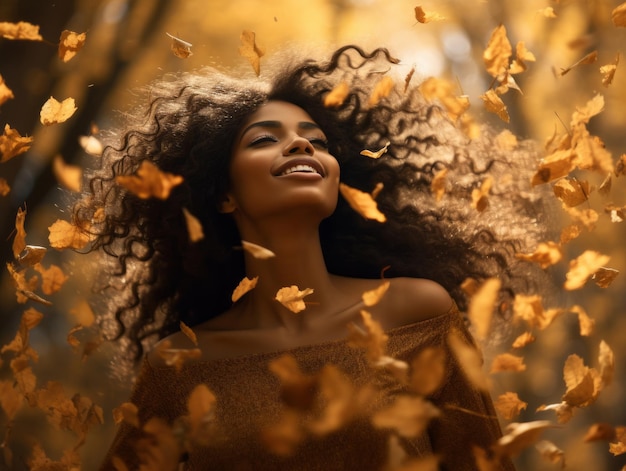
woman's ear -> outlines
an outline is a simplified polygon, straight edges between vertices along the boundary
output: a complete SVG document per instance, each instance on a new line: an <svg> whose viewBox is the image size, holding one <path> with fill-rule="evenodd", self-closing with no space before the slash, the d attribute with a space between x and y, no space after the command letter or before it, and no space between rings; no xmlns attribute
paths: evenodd
<svg viewBox="0 0 626 471"><path fill-rule="evenodd" d="M225 194L222 198L218 205L218 211L223 214L228 214L234 212L237 206L234 197L230 194Z"/></svg>

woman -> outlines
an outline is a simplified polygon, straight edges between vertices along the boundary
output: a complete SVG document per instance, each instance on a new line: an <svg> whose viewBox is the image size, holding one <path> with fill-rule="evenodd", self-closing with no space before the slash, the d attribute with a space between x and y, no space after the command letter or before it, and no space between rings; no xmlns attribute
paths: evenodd
<svg viewBox="0 0 626 471"><path fill-rule="evenodd" d="M191 347L189 333L178 332L182 323L193 328L201 354L178 368L165 366L157 348L147 356L130 402L138 407L139 423L123 425L102 469L137 467L142 460L174 467L179 460L191 469L381 469L393 462L389 437L399 437L399 447L409 457L435 457L443 469L476 469L472 447L488 450L501 434L489 397L468 383L447 346L449 332L458 331L471 342L458 308L468 304L460 284L469 277L479 282L495 275L502 280L502 306L520 286L527 290L532 269L512 257L542 230L534 218L537 203L520 193L510 193L516 179L501 179L491 198L492 210L479 213L468 201L472 190L488 176L522 175L511 163L530 154L520 148L510 157L494 148L490 139L471 142L436 104L426 103L417 87L397 87L377 103L367 102L384 72L398 62L384 48L367 53L352 45L337 50L327 64L310 60L277 68L277 74L264 81L234 79L218 73L189 74L153 85L147 123L124 131L121 148L107 148L103 169L92 177L90 197L76 208L77 219L93 226L96 247L109 254L119 296L106 291L115 315L102 326L124 342L126 355L138 360L157 338L174 351ZM427 397L436 407L425 433L402 434L371 419L399 395L412 395L402 383L373 370L364 353L346 344L347 325L362 325L363 293L379 288L382 277L390 281L387 293L367 311L388 335L387 356L406 362L429 346L446 349L445 380ZM133 174L146 158L162 171L182 176L184 180L166 199L136 197L116 183L116 177ZM324 428L309 417L333 398L323 397L328 365L340 372L337 381L361 391L352 396L361 409ZM202 383L217 399L205 439L189 440L188 397ZM339 182L366 192L377 191L376 202L386 221L363 218L339 195ZM310 290L304 310L296 314L275 300L279 289L292 286ZM429 190L435 173L448 168L451 187L440 205ZM189 241L182 208L199 218L205 236L201 241ZM282 360L301 369L295 399L289 395L289 378L279 373ZM341 103L325 107L324 98L341 82L348 84L348 93ZM258 279L256 286L233 304L231 293L243 278ZM257 258L241 248L244 240L273 251L273 258ZM388 142L387 151L379 160L359 155L363 149L381 150ZM503 469L513 469L506 457L499 462ZM281 434L280 424L290 424L289 433Z"/></svg>

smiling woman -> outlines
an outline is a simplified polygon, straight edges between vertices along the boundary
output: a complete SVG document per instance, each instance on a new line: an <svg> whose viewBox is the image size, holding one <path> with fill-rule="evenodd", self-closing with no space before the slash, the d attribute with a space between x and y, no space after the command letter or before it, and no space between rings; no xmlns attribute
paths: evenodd
<svg viewBox="0 0 626 471"><path fill-rule="evenodd" d="M496 304L505 315L515 291L533 292L538 284L533 266L513 256L543 234L536 217L542 201L528 197L525 164L534 154L523 145L501 151L488 131L481 139L470 140L441 106L425 101L418 87L394 86L392 67L398 62L384 48L368 53L352 45L337 50L328 61L303 60L279 62L264 81L237 79L212 70L157 82L151 87L145 125L130 115L129 128L120 129L121 145L105 149L102 169L93 173L88 197L76 206L75 216L80 227L93 227L95 249L109 261L106 286L114 286L113 278L125 281L119 290L105 289L99 315L105 332L121 342L120 359L139 363L148 347L130 403L119 410L125 419L102 469L158 465L173 470L182 462L186 469L389 469L414 459L450 470L477 469L476 459L489 460L494 469L512 469L509 459L495 445L501 433L486 387L464 373L463 360L480 361L460 312L468 304L464 281L499 277L501 287ZM119 177L134 174L146 160L183 180L167 198L142 198L118 185ZM192 214L201 225L204 238L189 238L184 214ZM476 205L475 191L490 179L494 182L487 204ZM344 92L330 105L326 98L340 88Z"/></svg>

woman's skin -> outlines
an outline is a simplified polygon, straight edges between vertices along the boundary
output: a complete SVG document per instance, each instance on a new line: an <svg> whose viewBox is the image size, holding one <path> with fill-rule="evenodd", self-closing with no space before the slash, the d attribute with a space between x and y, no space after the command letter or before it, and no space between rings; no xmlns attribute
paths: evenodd
<svg viewBox="0 0 626 471"><path fill-rule="evenodd" d="M277 255L269 259L257 259L245 252L246 277L258 277L257 286L225 313L194 327L204 360L224 358L285 349L343 339L347 335L346 324L360 319L362 293L380 286L381 280L359 279L336 276L328 273L323 258L318 231L320 223L334 211L337 203L340 169L337 161L328 151L324 133L304 110L293 104L280 101L270 101L251 114L243 125L233 148L230 171L231 189L223 198L219 211L232 214L242 239L270 249ZM394 278L382 301L367 310L387 330L446 313L452 304L450 296L439 284L426 279ZM307 308L296 315L274 299L278 289L292 285L313 289L314 293L305 298ZM174 348L187 348L192 345L181 332L168 337ZM150 361L159 363L157 357L151 354Z"/></svg>

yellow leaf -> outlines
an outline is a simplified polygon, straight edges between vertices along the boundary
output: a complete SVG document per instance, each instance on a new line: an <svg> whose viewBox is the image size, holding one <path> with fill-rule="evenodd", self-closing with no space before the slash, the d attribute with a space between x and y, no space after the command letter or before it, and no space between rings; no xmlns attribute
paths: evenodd
<svg viewBox="0 0 626 471"><path fill-rule="evenodd" d="M388 337L385 333L380 324L372 318L371 314L367 311L361 309L360 313L365 329L352 322L348 326L349 331L348 344L353 347L363 349L370 363L375 364L386 354L386 348Z"/></svg>
<svg viewBox="0 0 626 471"><path fill-rule="evenodd" d="M378 104L380 100L386 97L390 94L393 89L394 85L393 79L388 76L383 76L379 82L376 85L369 98L368 102L369 106L374 106Z"/></svg>
<svg viewBox="0 0 626 471"><path fill-rule="evenodd" d="M82 184L82 170L80 167L66 164L61 156L57 155L53 160L53 172L57 180L61 185L70 190L76 192L80 191Z"/></svg>
<svg viewBox="0 0 626 471"><path fill-rule="evenodd" d="M76 320L76 322L85 327L90 327L95 321L95 316L91 307L89 303L85 300L80 300L69 312L73 315Z"/></svg>
<svg viewBox="0 0 626 471"><path fill-rule="evenodd" d="M306 288L300 292L299 288L295 285L290 285L292 286L280 288L275 295L275 299L292 312L296 313L300 312L306 308L303 298L313 293L315 291L310 288Z"/></svg>
<svg viewBox="0 0 626 471"><path fill-rule="evenodd" d="M598 55L597 51L593 51L582 58L570 66L566 68L562 68L560 75L563 76L573 69L581 65L587 65L593 63L597 60L597 55Z"/></svg>
<svg viewBox="0 0 626 471"><path fill-rule="evenodd" d="M340 182L339 186L340 192L352 208L367 219L372 219L381 222L385 222L386 218L384 214L379 211L376 203L370 194L366 193Z"/></svg>
<svg viewBox="0 0 626 471"><path fill-rule="evenodd" d="M616 27L626 27L626 3L622 3L612 10L611 16L613 23Z"/></svg>
<svg viewBox="0 0 626 471"><path fill-rule="evenodd" d="M53 264L47 269L40 264L36 264L33 268L41 274L42 280L42 290L45 295L50 295L60 290L61 288L69 278L68 276L64 274L60 267Z"/></svg>
<svg viewBox="0 0 626 471"><path fill-rule="evenodd" d="M48 227L49 233L48 237L51 247L58 249L64 249L68 248L81 249L85 247L91 240L91 235L84 230L64 220L58 220Z"/></svg>
<svg viewBox="0 0 626 471"><path fill-rule="evenodd" d="M508 70L510 58L512 54L512 47L507 37L506 29L502 24L493 30L487 46L483 54L483 59L488 73L493 77L497 77Z"/></svg>
<svg viewBox="0 0 626 471"><path fill-rule="evenodd" d="M543 405L537 408L537 412L549 410L554 410L557 418L558 423L563 424L569 422L573 416L574 409L572 405L571 405L566 402L562 402L560 403L547 405Z"/></svg>
<svg viewBox="0 0 626 471"><path fill-rule="evenodd" d="M421 6L416 6L414 9L415 13L415 17L418 22L424 24L433 21L439 21L445 19L445 17L435 12L425 12Z"/></svg>
<svg viewBox="0 0 626 471"><path fill-rule="evenodd" d="M375 289L363 292L362 297L364 305L368 307L372 306L378 303L383 296L384 296L388 289L390 285L390 281L385 281Z"/></svg>
<svg viewBox="0 0 626 471"><path fill-rule="evenodd" d="M4 134L0 136L0 163L5 162L16 156L28 151L33 141L33 137L22 137L19 132L13 129L6 123L4 130Z"/></svg>
<svg viewBox="0 0 626 471"><path fill-rule="evenodd" d="M254 277L255 278L250 279L246 277L243 278L233 292L231 296L231 299L233 303L240 299L244 294L253 289L254 289L258 281L258 276Z"/></svg>
<svg viewBox="0 0 626 471"><path fill-rule="evenodd" d="M524 41L519 41L516 46L516 56L514 60L510 65L508 73L511 74L517 74L522 72L526 70L527 68L526 62L532 62L537 61L533 53L526 49Z"/></svg>
<svg viewBox="0 0 626 471"><path fill-rule="evenodd" d="M25 225L25 218L27 213L26 209L22 210L22 208L18 207L15 223L16 234L13 241L12 247L14 258L18 259L23 250L26 248L26 243L25 239L27 234L26 233L24 225Z"/></svg>
<svg viewBox="0 0 626 471"><path fill-rule="evenodd" d="M551 421L534 421L523 423L511 423L505 429L505 435L498 439L492 448L496 455L506 457L513 457L517 455L523 450L537 441L544 430L552 426Z"/></svg>
<svg viewBox="0 0 626 471"><path fill-rule="evenodd" d="M260 76L260 59L265 53L265 51L255 43L255 32L244 30L240 36L241 44L239 48L239 54L249 60L257 76Z"/></svg>
<svg viewBox="0 0 626 471"><path fill-rule="evenodd" d="M529 332L525 332L521 334L513 341L512 348L518 349L523 347L535 341L535 337Z"/></svg>
<svg viewBox="0 0 626 471"><path fill-rule="evenodd" d="M39 26L26 22L20 22L16 23L0 22L0 35L6 39L17 40L25 40L42 41L43 39L39 32Z"/></svg>
<svg viewBox="0 0 626 471"><path fill-rule="evenodd" d="M201 350L197 348L191 349L178 349L170 348L172 343L168 340L163 340L155 347L154 351L164 362L167 366L174 366L178 371L183 367L184 363L190 360L199 359L202 355Z"/></svg>
<svg viewBox="0 0 626 471"><path fill-rule="evenodd" d="M486 338L490 329L492 316L498 300L499 291L501 286L500 280L496 278L490 278L484 282L470 300L468 312L468 317L474 327L476 336L480 341Z"/></svg>
<svg viewBox="0 0 626 471"><path fill-rule="evenodd" d="M181 184L184 180L182 176L172 174L167 172L163 172L155 165L147 160L143 160L135 175L120 175L115 177L116 182L140 198L145 199L153 197L164 200L168 198L173 188Z"/></svg>
<svg viewBox="0 0 626 471"><path fill-rule="evenodd" d="M349 86L346 82L340 82L325 96L324 101L324 106L333 108L334 107L338 107L342 105L347 97L350 91Z"/></svg>
<svg viewBox="0 0 626 471"><path fill-rule="evenodd" d="M73 58L82 48L86 40L86 33L78 33L68 30L64 30L61 34L58 50L58 56L63 62L67 62Z"/></svg>
<svg viewBox="0 0 626 471"><path fill-rule="evenodd" d="M589 317L585 311L581 306L575 305L569 310L578 316L579 324L580 336L590 336L593 332L595 324L595 321Z"/></svg>
<svg viewBox="0 0 626 471"><path fill-rule="evenodd" d="M50 97L43 105L40 112L40 122L46 126L64 122L70 118L75 112L77 110L74 99L70 97L61 102L57 101L54 97Z"/></svg>
<svg viewBox="0 0 626 471"><path fill-rule="evenodd" d="M426 429L430 421L440 415L440 411L431 402L427 401L420 397L402 396L396 396L393 404L375 413L372 418L372 422L375 427L382 428L393 428L401 437L413 438L422 434Z"/></svg>
<svg viewBox="0 0 626 471"><path fill-rule="evenodd" d="M248 241L242 240L241 242L244 250L252 255L255 259L267 259L275 257L275 253L268 249L262 246Z"/></svg>
<svg viewBox="0 0 626 471"><path fill-rule="evenodd" d="M511 392L506 392L498 397L494 402L494 405L496 409L504 419L511 420L518 416L522 410L526 409L527 403L519 399L517 393Z"/></svg>
<svg viewBox="0 0 626 471"><path fill-rule="evenodd" d="M474 188L472 191L472 201L471 206L475 209L480 212L484 211L488 206L489 202L488 197L490 191L493 183L493 179L491 176L487 176L481 184L480 188Z"/></svg>
<svg viewBox="0 0 626 471"><path fill-rule="evenodd" d="M0 177L0 196L5 196L9 194L11 189L8 183L5 179Z"/></svg>
<svg viewBox="0 0 626 471"><path fill-rule="evenodd" d="M419 90L427 100L431 100L437 99L445 108L450 118L454 121L460 117L468 110L470 103L467 96L457 96L455 93L456 85L449 81L442 79L431 77L423 81L419 86Z"/></svg>
<svg viewBox="0 0 626 471"><path fill-rule="evenodd" d="M570 261L569 270L566 274L566 280L563 287L567 290L574 290L582 288L591 276L610 260L609 256L604 255L592 250L587 250L575 259Z"/></svg>
<svg viewBox="0 0 626 471"><path fill-rule="evenodd" d="M361 151L360 154L361 155L372 158L372 159L376 159L380 158L383 154L387 152L390 142L387 142L380 150L376 151L371 151L366 149Z"/></svg>
<svg viewBox="0 0 626 471"><path fill-rule="evenodd" d="M537 328L542 330L548 327L556 317L565 311L561 309L556 309L544 310L541 297L537 295L528 295L516 294L513 307L514 315L514 319L524 320L531 328Z"/></svg>
<svg viewBox="0 0 626 471"><path fill-rule="evenodd" d="M565 468L565 458L563 450L559 449L555 444L551 442L546 440L542 440L536 444L536 447L542 457L552 463L558 464L559 463L561 464L561 468Z"/></svg>
<svg viewBox="0 0 626 471"><path fill-rule="evenodd" d="M583 440L584 442L603 441L610 441L614 440L616 436L616 432L615 427L607 423L596 423L590 426Z"/></svg>
<svg viewBox="0 0 626 471"><path fill-rule="evenodd" d="M556 18L557 16L554 11L554 7L544 7L546 8L540 9L537 12L547 18Z"/></svg>
<svg viewBox="0 0 626 471"><path fill-rule="evenodd" d="M187 406L190 429L189 433L195 440L202 439L202 435L206 434L207 429L213 426L216 402L216 397L206 384L198 384L191 392L187 400Z"/></svg>
<svg viewBox="0 0 626 471"><path fill-rule="evenodd" d="M172 39L171 46L171 50L176 57L183 59L189 58L193 54L191 50L192 44L170 34L166 32L166 35Z"/></svg>
<svg viewBox="0 0 626 471"><path fill-rule="evenodd" d="M626 453L626 427L622 426L617 426L619 427L615 427L615 437L616 441L610 443L609 448L610 453L616 456L621 454ZM623 4L625 12L624 14L626 15L626 4ZM626 17L624 20L626 24Z"/></svg>
<svg viewBox="0 0 626 471"><path fill-rule="evenodd" d="M190 340L192 341L195 346L199 346L198 345L197 337L194 331L182 321L180 321L179 325L181 330L186 337Z"/></svg>
<svg viewBox="0 0 626 471"><path fill-rule="evenodd" d="M464 374L469 381L477 388L483 391L488 392L491 386L490 380L482 368L482 356L476 349L468 344L457 330L453 330L448 337L448 343Z"/></svg>
<svg viewBox="0 0 626 471"><path fill-rule="evenodd" d="M102 152L103 152L103 148L102 144L99 139L92 135L88 136L79 136L79 143L85 152L91 155L96 156L101 156Z"/></svg>
<svg viewBox="0 0 626 471"><path fill-rule="evenodd" d="M567 206L572 207L577 206L588 200L590 194L592 189L587 181L581 181L574 178L571 179L563 178L555 183L553 189L555 196Z"/></svg>
<svg viewBox="0 0 626 471"><path fill-rule="evenodd" d="M198 219L190 213L187 209L183 207L182 209L184 216L186 224L189 240L193 243L203 239L204 238L204 234L202 225Z"/></svg>
<svg viewBox="0 0 626 471"><path fill-rule="evenodd" d="M7 101L14 98L14 96L13 92L9 89L1 75L0 76L0 106Z"/></svg>
<svg viewBox="0 0 626 471"><path fill-rule="evenodd" d="M619 63L620 56L618 52L613 63L605 65L600 67L600 72L602 75L602 84L606 87L612 84L617 67Z"/></svg>
<svg viewBox="0 0 626 471"><path fill-rule="evenodd" d="M515 257L522 260L538 263L544 269L559 262L562 258L562 254L561 247L556 243L552 241L540 242L534 252L526 254L516 252Z"/></svg>
<svg viewBox="0 0 626 471"><path fill-rule="evenodd" d="M488 111L494 113L502 120L507 123L509 123L510 119L507 109L500 97L496 93L494 90L490 89L482 95L480 97L483 101L487 110Z"/></svg>
<svg viewBox="0 0 626 471"><path fill-rule="evenodd" d="M130 425L134 427L139 428L140 424L138 413L138 408L134 403L126 402L113 409L113 415L115 424L119 424L123 421Z"/></svg>
<svg viewBox="0 0 626 471"><path fill-rule="evenodd" d="M535 174L532 178L532 184L533 186L549 182L558 178L565 176L573 170L575 166L574 161L576 154L572 149L565 149L561 150L558 150L547 156L541 161Z"/></svg>
<svg viewBox="0 0 626 471"><path fill-rule="evenodd" d="M525 371L526 367L523 357L516 356L508 353L505 353L498 355L494 358L492 363L490 373L506 372L518 372Z"/></svg>
<svg viewBox="0 0 626 471"><path fill-rule="evenodd" d="M614 374L615 365L614 354L612 350L604 340L601 340L599 348L599 357L598 357L600 369L600 376L602 383L602 387L605 387L611 384L613 380Z"/></svg>
<svg viewBox="0 0 626 471"><path fill-rule="evenodd" d="M446 178L448 173L448 169L444 168L436 173L433 178L431 182L431 191L434 195L437 202L441 201L445 193L445 189L447 180Z"/></svg>
<svg viewBox="0 0 626 471"><path fill-rule="evenodd" d="M583 361L577 354L570 354L566 360L563 371L563 376L566 386L566 391L562 399L571 406L582 407L591 403L594 399L595 388L593 376L589 368L585 366Z"/></svg>
<svg viewBox="0 0 626 471"><path fill-rule="evenodd" d="M418 353L413 359L411 363L411 373L409 382L411 389L421 396L427 396L434 393L442 384L445 378L446 370L446 354L444 349L439 347L427 347Z"/></svg>

